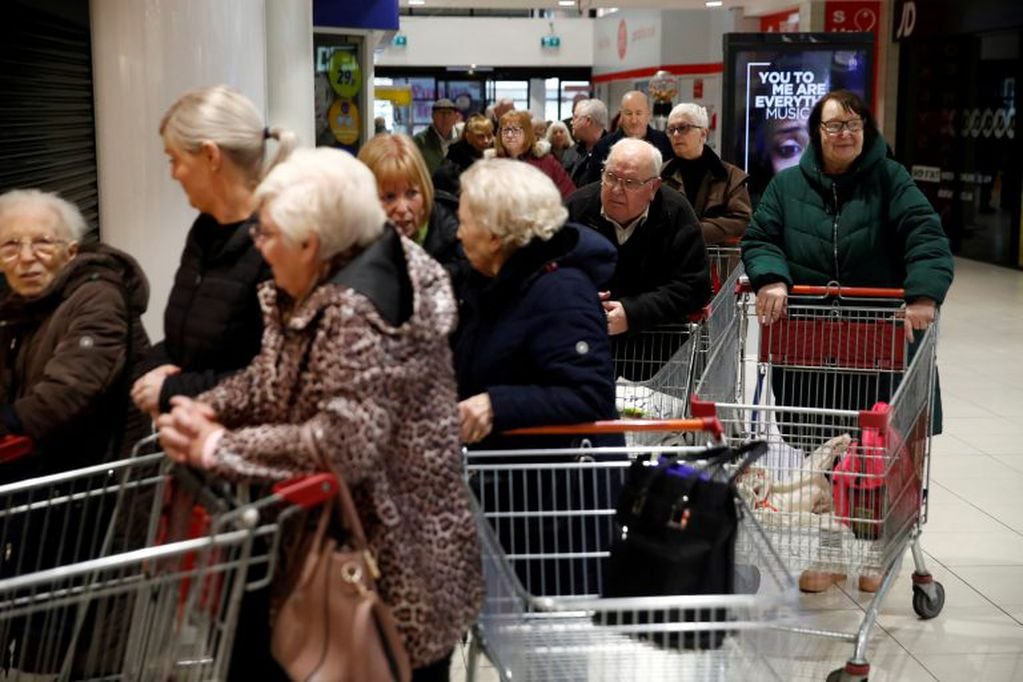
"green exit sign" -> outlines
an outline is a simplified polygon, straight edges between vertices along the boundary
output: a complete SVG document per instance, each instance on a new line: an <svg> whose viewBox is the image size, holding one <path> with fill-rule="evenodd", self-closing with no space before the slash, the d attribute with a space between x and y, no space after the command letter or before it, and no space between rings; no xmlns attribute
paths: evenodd
<svg viewBox="0 0 1023 682"><path fill-rule="evenodd" d="M407 47L407 36L403 35L397 35L392 39L392 44L397 47Z"/></svg>
<svg viewBox="0 0 1023 682"><path fill-rule="evenodd" d="M551 35L552 36L543 36L541 39L541 48L559 48L561 43L560 37Z"/></svg>

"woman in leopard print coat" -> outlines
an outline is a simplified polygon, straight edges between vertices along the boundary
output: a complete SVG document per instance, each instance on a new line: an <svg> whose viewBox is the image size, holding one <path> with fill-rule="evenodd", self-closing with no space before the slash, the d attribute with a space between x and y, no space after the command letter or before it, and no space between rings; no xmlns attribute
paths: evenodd
<svg viewBox="0 0 1023 682"><path fill-rule="evenodd" d="M480 551L461 469L456 389L447 338L455 323L456 307L444 269L384 220L372 173L344 152L322 148L299 151L273 171L256 192L262 208L255 241L274 273L274 283L265 283L259 292L265 323L262 350L249 367L193 401L177 397L174 411L160 419L161 438L168 455L234 479L282 479L325 467L303 442L311 437L317 449L347 481L382 573L378 587L394 615L414 669L445 678L451 652L478 612L482 596Z"/></svg>

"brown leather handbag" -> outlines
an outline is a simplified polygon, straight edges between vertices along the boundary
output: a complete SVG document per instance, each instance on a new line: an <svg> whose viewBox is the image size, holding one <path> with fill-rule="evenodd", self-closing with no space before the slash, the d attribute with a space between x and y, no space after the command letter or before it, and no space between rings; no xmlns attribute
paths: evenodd
<svg viewBox="0 0 1023 682"><path fill-rule="evenodd" d="M271 649L273 656L293 680L313 682L373 682L379 680L406 682L411 678L410 662L390 611L376 592L375 585L379 573L345 481L338 474L339 492L336 504L348 536L348 542L340 548L327 532L334 505L330 503L323 511L311 540L304 544L308 550L298 576L278 609L272 632ZM313 440L303 433L303 440L315 450Z"/></svg>

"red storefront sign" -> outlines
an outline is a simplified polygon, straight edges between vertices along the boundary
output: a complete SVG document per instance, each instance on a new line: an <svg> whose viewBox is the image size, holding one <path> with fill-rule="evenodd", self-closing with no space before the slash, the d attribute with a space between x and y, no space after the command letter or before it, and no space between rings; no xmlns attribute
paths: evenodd
<svg viewBox="0 0 1023 682"><path fill-rule="evenodd" d="M876 43L879 39L879 28L881 17L881 2L877 1L829 0L825 5L825 32L870 32L874 34Z"/></svg>
<svg viewBox="0 0 1023 682"><path fill-rule="evenodd" d="M874 38L871 84L872 97L876 103L878 96L877 89L878 49L880 42L881 2L876 0L829 0L825 4L825 22L824 27L826 32L868 32L873 34Z"/></svg>

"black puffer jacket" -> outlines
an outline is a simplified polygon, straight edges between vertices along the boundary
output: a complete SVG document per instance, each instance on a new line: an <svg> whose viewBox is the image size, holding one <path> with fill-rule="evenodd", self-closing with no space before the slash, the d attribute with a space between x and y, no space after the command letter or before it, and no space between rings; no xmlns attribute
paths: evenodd
<svg viewBox="0 0 1023 682"><path fill-rule="evenodd" d="M460 175L483 156L483 152L477 150L467 141L463 139L452 144L449 148L446 157L434 173L432 179L436 190L450 193L456 197L460 195Z"/></svg>
<svg viewBox="0 0 1023 682"><path fill-rule="evenodd" d="M7 482L87 466L121 454L142 435L145 422L127 397L138 359L149 351L149 342L140 320L149 300L148 282L135 260L119 250L100 244L84 250L68 263L44 293L30 300L9 292L0 303L0 397L0 432L25 435L35 442L35 453L31 457L0 466L0 481Z"/></svg>
<svg viewBox="0 0 1023 682"><path fill-rule="evenodd" d="M427 233L422 245L425 251L442 265L450 276L453 289L457 297L472 270L466 258L460 241L457 236L459 221L457 214L458 208L458 198L444 192L437 190L429 221Z"/></svg>
<svg viewBox="0 0 1023 682"><path fill-rule="evenodd" d="M191 228L169 298L164 318L165 339L156 346L147 366L151 368L166 363L177 365L183 371L165 378L160 397L160 409L165 412L170 406L170 398L176 395L194 396L214 386L223 378L246 366L260 349L263 325L257 295L257 285L270 277L270 270L250 238L249 229L258 219L256 215L243 222L221 225L211 215L201 214Z"/></svg>

